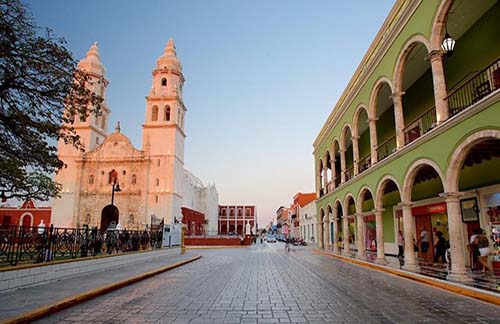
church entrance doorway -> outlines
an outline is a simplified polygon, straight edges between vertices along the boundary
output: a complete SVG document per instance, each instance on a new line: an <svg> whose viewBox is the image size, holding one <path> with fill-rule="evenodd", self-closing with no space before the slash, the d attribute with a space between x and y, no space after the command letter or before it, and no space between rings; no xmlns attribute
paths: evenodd
<svg viewBox="0 0 500 324"><path fill-rule="evenodd" d="M101 213L101 225L100 227L101 231L107 230L108 228L111 229L117 228L116 227L119 221L119 212L118 208L114 205L108 205L103 208L103 209Z"/></svg>

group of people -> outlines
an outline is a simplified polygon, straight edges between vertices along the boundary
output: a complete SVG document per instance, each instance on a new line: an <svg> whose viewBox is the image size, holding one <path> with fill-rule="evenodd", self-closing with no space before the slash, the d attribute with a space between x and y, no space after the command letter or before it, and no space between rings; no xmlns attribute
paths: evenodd
<svg viewBox="0 0 500 324"><path fill-rule="evenodd" d="M424 225L421 229L420 236L418 240L413 239L414 252L421 252L422 257L424 263L430 263L429 251L431 242L431 236ZM435 234L437 239L436 239L433 247L434 249L434 258L433 260L436 265L440 260L442 264L447 264L446 253L449 248L449 242L441 231L436 231ZM404 237L401 229L398 233L397 241L398 245L398 257L400 260L404 259Z"/></svg>
<svg viewBox="0 0 500 324"><path fill-rule="evenodd" d="M488 257L490 254L489 240L481 228L477 228L473 230L473 234L470 238L468 247L472 256L472 264L473 268L479 268L476 266L478 262L482 267L482 272L486 274L486 270L493 274L493 268L488 262ZM435 233L436 239L433 247L434 249L434 264L438 264L440 260L444 264L447 262L446 257L447 251L450 247L449 241L446 239L441 231L436 231ZM431 241L431 234L427 231L425 225L421 229L419 240L413 242L415 252L421 252L424 263L430 263L429 252ZM397 241L398 245L398 257L402 263L404 259L404 244L405 240L401 229L398 233Z"/></svg>

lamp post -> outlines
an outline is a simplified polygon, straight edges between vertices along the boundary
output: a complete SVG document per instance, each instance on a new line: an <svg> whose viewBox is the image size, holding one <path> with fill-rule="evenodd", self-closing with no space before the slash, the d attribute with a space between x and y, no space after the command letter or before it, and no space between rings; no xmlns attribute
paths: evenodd
<svg viewBox="0 0 500 324"><path fill-rule="evenodd" d="M115 181L114 180L112 187L112 191L111 204L113 207L114 203L114 193L117 192L121 192L121 190L118 183L116 182L116 178Z"/></svg>

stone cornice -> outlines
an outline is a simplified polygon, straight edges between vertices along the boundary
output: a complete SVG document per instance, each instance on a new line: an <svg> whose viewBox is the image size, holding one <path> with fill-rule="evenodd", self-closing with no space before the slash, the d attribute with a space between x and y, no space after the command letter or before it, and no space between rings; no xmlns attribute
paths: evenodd
<svg viewBox="0 0 500 324"><path fill-rule="evenodd" d="M142 125L143 129L150 128L177 128L178 130L185 139L186 135L182 129L180 128L178 124L174 122L170 122L169 124L159 123L161 124L144 124Z"/></svg>
<svg viewBox="0 0 500 324"><path fill-rule="evenodd" d="M313 144L314 149L312 154L315 154L317 149L321 146L337 123L340 118L346 111L354 99L358 94L382 59L390 48L394 41L420 4L422 0L412 1L398 0L393 7L366 53L333 109L316 138Z"/></svg>

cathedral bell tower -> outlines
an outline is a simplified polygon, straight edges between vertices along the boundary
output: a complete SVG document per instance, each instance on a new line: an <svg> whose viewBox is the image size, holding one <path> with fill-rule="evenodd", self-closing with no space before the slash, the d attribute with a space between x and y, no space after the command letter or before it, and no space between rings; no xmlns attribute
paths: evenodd
<svg viewBox="0 0 500 324"><path fill-rule="evenodd" d="M110 112L105 100L105 94L108 82L105 78L105 69L101 62L96 41L90 48L84 58L78 63L78 68L85 71L89 75L88 86L89 90L100 96L104 99L101 105L101 113L98 117L91 113L85 120L80 120L77 116L72 126L79 137L86 153L93 150L104 141L107 131L107 123ZM73 215L77 215L75 200L79 193L78 175L79 175L76 165L76 161L82 159L83 153L72 145L60 140L58 144L58 157L67 165L57 173L55 178L56 182L62 185L61 197L54 199L52 210L52 223L58 226L68 227L75 226L73 223Z"/></svg>
<svg viewBox="0 0 500 324"><path fill-rule="evenodd" d="M172 223L174 219L181 220L182 191L184 172L184 143L185 139L184 126L186 109L182 97L182 92L184 80L181 64L176 55L174 42L170 38L162 55L157 60L156 66L152 74L153 78L152 87L146 99L146 114L143 129L142 147L151 162L148 171L147 188L146 217L148 221L153 218L160 219L164 218L165 223Z"/></svg>

